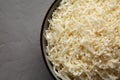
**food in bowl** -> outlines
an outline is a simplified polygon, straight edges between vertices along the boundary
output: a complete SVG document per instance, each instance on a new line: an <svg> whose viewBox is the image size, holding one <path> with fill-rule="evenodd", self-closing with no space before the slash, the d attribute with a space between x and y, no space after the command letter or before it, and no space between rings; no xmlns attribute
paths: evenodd
<svg viewBox="0 0 120 80"><path fill-rule="evenodd" d="M52 17L49 21L49 26L47 30L45 30L45 37L47 41L46 51L47 53L47 57L52 64L53 64L53 70L56 75L63 80L120 80L120 0L62 0L60 4L54 12L53 11Z"/></svg>

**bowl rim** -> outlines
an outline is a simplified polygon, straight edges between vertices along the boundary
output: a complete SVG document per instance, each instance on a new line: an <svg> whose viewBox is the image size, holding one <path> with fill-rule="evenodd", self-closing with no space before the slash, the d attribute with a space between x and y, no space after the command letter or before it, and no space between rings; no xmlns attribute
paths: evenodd
<svg viewBox="0 0 120 80"><path fill-rule="evenodd" d="M41 54L42 54L43 59L46 66L50 74L53 77L54 80L57 80L53 73L52 73L52 71L50 70L50 67L48 65L47 61L46 60L45 54L43 49L43 40L42 39L43 39L43 32L44 32L44 27L46 22L46 19L48 17L49 13L51 10L53 8L56 2L59 1L59 0L54 0L50 7L48 9L45 15L41 26L41 30L40 30L40 48L41 48ZM60 0L60 1L62 1Z"/></svg>

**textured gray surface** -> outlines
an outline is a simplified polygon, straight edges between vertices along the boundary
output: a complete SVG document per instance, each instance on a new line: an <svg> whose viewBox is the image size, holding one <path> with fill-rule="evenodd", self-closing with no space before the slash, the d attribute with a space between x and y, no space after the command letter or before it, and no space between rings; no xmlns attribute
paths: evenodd
<svg viewBox="0 0 120 80"><path fill-rule="evenodd" d="M52 80L52 78L47 70L43 61L43 60L42 56L40 52L39 41L40 27L42 23L44 16L46 13L48 9L54 0L0 0L0 80Z"/></svg>

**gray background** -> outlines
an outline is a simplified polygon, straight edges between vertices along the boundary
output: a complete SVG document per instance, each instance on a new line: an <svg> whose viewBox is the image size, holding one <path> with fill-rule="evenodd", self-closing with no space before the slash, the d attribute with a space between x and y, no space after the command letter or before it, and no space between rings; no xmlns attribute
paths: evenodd
<svg viewBox="0 0 120 80"><path fill-rule="evenodd" d="M0 80L53 80L48 71L44 63L42 56L40 52L39 41L40 28L44 17L48 9L54 0L0 0Z"/></svg>

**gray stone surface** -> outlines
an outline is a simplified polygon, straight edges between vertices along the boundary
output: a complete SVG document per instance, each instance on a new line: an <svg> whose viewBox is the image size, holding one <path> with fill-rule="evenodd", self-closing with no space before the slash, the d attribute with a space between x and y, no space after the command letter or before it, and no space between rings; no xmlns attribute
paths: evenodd
<svg viewBox="0 0 120 80"><path fill-rule="evenodd" d="M39 40L40 28L44 17L48 9L54 0L0 0L0 80L53 80L48 71L45 65L40 51Z"/></svg>

